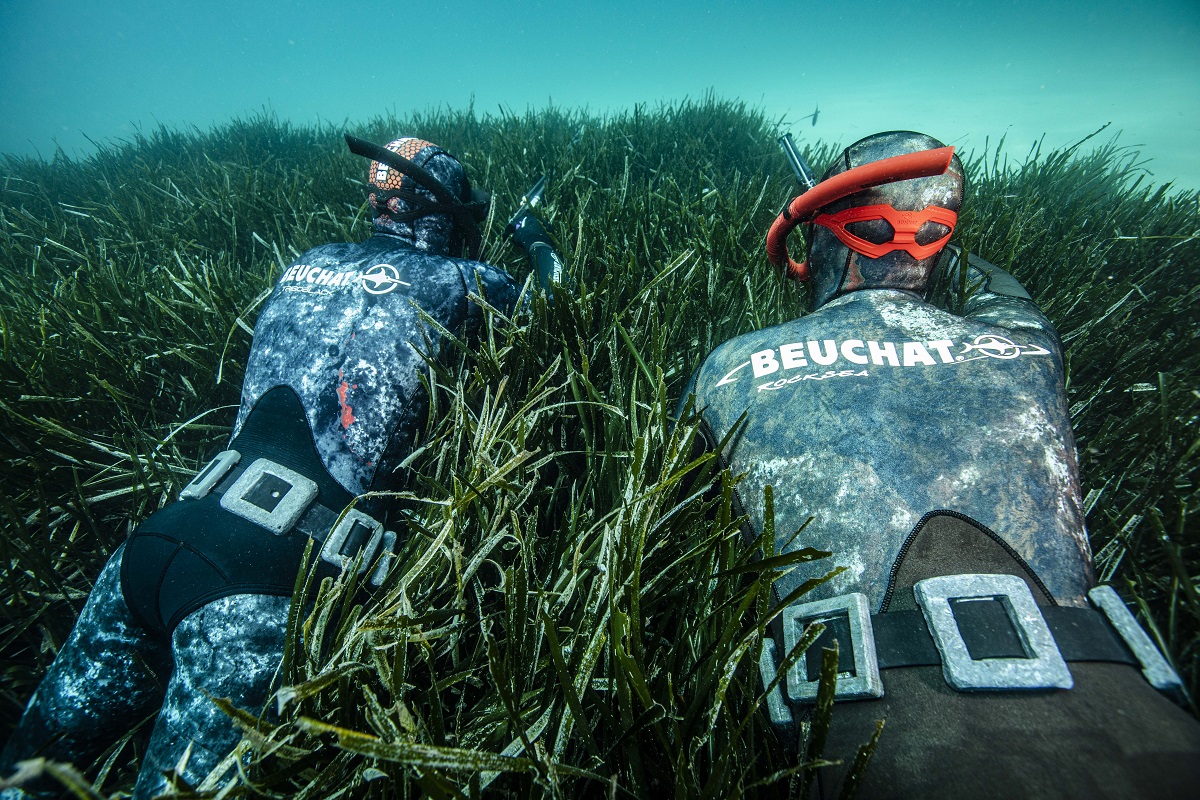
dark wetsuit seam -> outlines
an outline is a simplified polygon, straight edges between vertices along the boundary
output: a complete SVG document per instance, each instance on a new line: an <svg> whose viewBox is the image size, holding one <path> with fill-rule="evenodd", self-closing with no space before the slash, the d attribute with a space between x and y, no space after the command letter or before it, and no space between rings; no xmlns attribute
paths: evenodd
<svg viewBox="0 0 1200 800"><path fill-rule="evenodd" d="M234 583L230 577L214 562L201 552L184 541L164 533L156 531L147 531L138 535L147 538L154 537L176 544L176 549L170 558L166 560L162 575L155 589L161 589L161 585L170 564L178 554L180 549L186 549L208 564L228 584Z"/></svg>
<svg viewBox="0 0 1200 800"><path fill-rule="evenodd" d="M197 595L168 618L163 620L160 611L158 621L145 626L150 630L162 631L168 639L182 620L193 612L213 601L240 594L254 594L276 596L290 596L294 591L294 584L238 582L234 580L216 563L199 550L189 544L159 532L143 532L139 537L155 537L175 544L175 549L165 561L153 589L156 608L159 607L162 587L172 563L182 550L186 550L212 568L223 581L224 585Z"/></svg>
<svg viewBox="0 0 1200 800"><path fill-rule="evenodd" d="M198 550L185 542L174 537L160 532L146 531L138 534L139 538L156 538L175 545L171 555L163 561L156 580L151 589L155 607L160 609L157 621L144 620L138 610L138 604L127 603L141 624L149 630L161 631L169 638L180 621L189 614L206 604L211 600L230 595L232 589L236 589L235 594L251 593L268 594L276 594L276 592L250 592L241 590L265 588L265 585L256 584L236 583L214 562ZM174 561L184 549L201 560L214 570L224 582L224 586L199 595L166 620L161 617L160 601L163 585ZM128 560L122 559L122 592L128 579L126 575Z"/></svg>
<svg viewBox="0 0 1200 800"><path fill-rule="evenodd" d="M214 562L197 549L186 543L180 542L181 546L186 548L204 561L216 571L226 583L231 585L235 582Z"/></svg>
<svg viewBox="0 0 1200 800"><path fill-rule="evenodd" d="M910 547L930 519L939 516L948 516L967 523L984 533L1001 547L1005 553L1017 562L1046 597L1050 605L1057 606L1057 601L1036 573L1022 557L1005 541L984 524L963 513L946 509L935 509L924 514L906 538L900 549L891 569L887 588L880 609L880 614L887 611L894 593L896 581L901 564Z"/></svg>
<svg viewBox="0 0 1200 800"><path fill-rule="evenodd" d="M154 585L154 594L149 595L155 599L155 605L157 608L158 598L162 596L162 584L167 583L167 573L170 572L170 567L179 556L179 552L184 548L184 543L169 536L162 536L155 534L145 534L149 536L154 536L175 546L169 557L162 560L162 569L158 574L158 578ZM162 614L158 615L161 619Z"/></svg>
<svg viewBox="0 0 1200 800"><path fill-rule="evenodd" d="M157 632L161 630L161 624L142 613L141 604L129 596L128 589L134 585L134 578L130 573L132 556L127 548L122 554L119 577L119 587L123 598L131 614L140 625L149 631ZM168 557L164 559L152 586L150 595L154 600L153 606L158 609L158 599L169 568L183 544L174 538L152 533L141 534L135 531L135 536L155 536L175 545L174 549Z"/></svg>

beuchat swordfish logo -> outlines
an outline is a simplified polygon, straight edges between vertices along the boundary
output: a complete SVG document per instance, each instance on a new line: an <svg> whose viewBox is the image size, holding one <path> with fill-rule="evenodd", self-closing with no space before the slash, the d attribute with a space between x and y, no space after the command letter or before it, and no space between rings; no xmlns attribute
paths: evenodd
<svg viewBox="0 0 1200 800"><path fill-rule="evenodd" d="M880 366L905 368L962 364L984 359L1009 360L1024 356L1048 356L1052 352L1036 344L1019 344L1006 337L994 334L982 334L969 341L944 340L892 342L854 339L796 342L752 353L749 360L733 368L716 383L717 387L734 383L744 376L746 367L752 367L753 379L774 376L756 386L758 391L777 390L800 381L850 377L869 377L868 366ZM828 367L826 371L798 372L802 368L815 366Z"/></svg>
<svg viewBox="0 0 1200 800"><path fill-rule="evenodd" d="M362 274L360 280L364 290L369 294L378 295L388 294L400 286L412 286L408 282L401 280L398 269L393 265L384 263L372 266Z"/></svg>
<svg viewBox="0 0 1200 800"><path fill-rule="evenodd" d="M392 292L401 286L410 287L411 283L401 279L399 268L385 262L371 266L366 271L325 269L318 265L300 264L290 267L281 278L280 283L287 290L326 294L357 284L366 292L373 295L384 295Z"/></svg>

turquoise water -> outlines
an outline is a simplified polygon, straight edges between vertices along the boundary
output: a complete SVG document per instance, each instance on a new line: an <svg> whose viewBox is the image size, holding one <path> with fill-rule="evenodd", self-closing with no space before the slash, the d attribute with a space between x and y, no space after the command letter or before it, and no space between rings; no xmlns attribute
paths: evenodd
<svg viewBox="0 0 1200 800"><path fill-rule="evenodd" d="M881 129L912 128L976 151L1006 135L1009 154L1019 158L1043 135L1048 146L1070 145L1111 121L1103 139L1120 130L1119 142L1140 148L1153 181L1200 190L1200 1L1154 0L1143 3L1034 2L1030 0L905 3L871 0L855 3L688 2L339 4L324 2L218 2L173 4L140 0L85 3L0 1L0 152L49 156L57 145L73 156L91 152L91 141L126 137L138 127L207 125L266 109L296 122L357 120L384 113L473 104L480 111L581 105L597 112L699 95L710 89L792 121L793 133L846 143ZM816 125L804 118L820 105Z"/></svg>

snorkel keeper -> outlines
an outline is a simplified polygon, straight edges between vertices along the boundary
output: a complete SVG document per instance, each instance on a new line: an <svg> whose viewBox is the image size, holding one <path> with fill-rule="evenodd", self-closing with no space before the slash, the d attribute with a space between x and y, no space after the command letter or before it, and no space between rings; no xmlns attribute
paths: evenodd
<svg viewBox="0 0 1200 800"><path fill-rule="evenodd" d="M766 241L767 256L771 264L784 270L788 278L805 281L811 278L807 262L797 262L790 258L786 243L788 234L798 225L805 223L819 224L832 230L845 245L873 259L894 249L905 249L916 258L928 257L944 246L949 234L928 245L916 245L914 236L925 221L937 222L953 228L957 218L955 211L931 205L920 211L899 211L888 205L856 206L833 215L817 214L821 208L865 189L889 183L944 174L950 167L955 147L944 147L900 155L861 165L828 178L790 201L770 227ZM845 225L869 219L885 219L893 226L894 234L892 242L879 245L862 240L845 230Z"/></svg>

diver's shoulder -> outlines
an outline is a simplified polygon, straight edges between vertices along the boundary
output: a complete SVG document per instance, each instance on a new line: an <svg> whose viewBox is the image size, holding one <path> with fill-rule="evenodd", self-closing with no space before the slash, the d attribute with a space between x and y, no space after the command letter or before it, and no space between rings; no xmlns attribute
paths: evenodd
<svg viewBox="0 0 1200 800"><path fill-rule="evenodd" d="M353 261L361 250L361 244L350 242L332 242L313 247L305 251L296 259L296 263L333 262Z"/></svg>
<svg viewBox="0 0 1200 800"><path fill-rule="evenodd" d="M481 281L486 284L500 284L516 286L516 281L511 274L502 268L482 261L448 256L441 256L445 263L452 265L459 270L468 286L473 286L477 280Z"/></svg>
<svg viewBox="0 0 1200 800"><path fill-rule="evenodd" d="M301 254L297 262L330 262L353 263L374 260L380 261L397 259L416 251L399 240L376 235L357 242L330 242L313 247Z"/></svg>
<svg viewBox="0 0 1200 800"><path fill-rule="evenodd" d="M750 353L775 347L781 342L793 341L796 336L807 330L807 326L803 324L806 317L800 317L793 320L760 329L747 332L731 338L716 346L702 361L700 370L707 368L719 368L732 359L746 360Z"/></svg>

